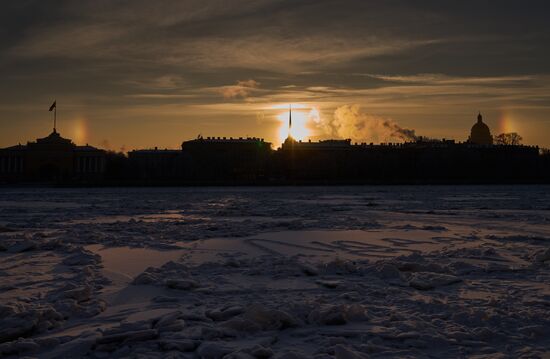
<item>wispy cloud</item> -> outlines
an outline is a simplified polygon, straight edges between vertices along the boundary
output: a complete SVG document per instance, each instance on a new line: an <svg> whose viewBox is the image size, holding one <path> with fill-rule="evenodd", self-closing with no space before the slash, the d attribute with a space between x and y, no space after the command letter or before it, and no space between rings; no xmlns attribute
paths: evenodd
<svg viewBox="0 0 550 359"><path fill-rule="evenodd" d="M252 79L248 79L250 80L238 81L236 85L227 86L223 86L217 89L223 96L223 97L227 99L231 99L239 97L242 98L246 98L260 86L260 83Z"/></svg>
<svg viewBox="0 0 550 359"><path fill-rule="evenodd" d="M42 103L49 103L53 93L64 107L63 116L86 114L92 124L105 121L110 129L114 121L131 125L133 135L143 132L143 138L148 139L150 121L161 122L169 128L178 124L178 131L200 132L201 127L219 125L225 117L234 120L231 130L257 130L256 111L265 111L267 124L273 104L304 103L314 105L327 116L343 105L358 103L369 114L383 118L393 118L406 128L418 128L407 121L423 122L422 135L442 125L438 117L447 118L478 110L523 109L517 118L546 124L550 111L550 85L547 14L538 4L499 3L499 16L494 16L494 5L467 0L442 6L438 2L384 1L204 0L127 1L97 0L57 0L53 15L50 2L38 1L20 2L4 6L0 36L0 118L24 119L39 126L43 123ZM2 124L0 128L0 140L8 141L10 130ZM541 138L550 128L546 125L535 133ZM120 138L128 144L126 130L121 130ZM467 117L460 127L469 126L471 120ZM176 137L175 130L163 135Z"/></svg>
<svg viewBox="0 0 550 359"><path fill-rule="evenodd" d="M144 99L185 99L196 98L199 96L195 94L163 94L153 93L149 93L147 94L132 94L126 95L124 96L129 98Z"/></svg>
<svg viewBox="0 0 550 359"><path fill-rule="evenodd" d="M537 76L532 75L516 76L501 76L479 77L465 77L451 76L443 74L427 74L405 75L390 75L368 74L360 74L360 75L382 80L388 82L423 84L461 85L494 85L492 84L501 85L519 83L525 83L533 81L537 79Z"/></svg>
<svg viewBox="0 0 550 359"><path fill-rule="evenodd" d="M180 75L170 74L165 74L165 75L150 77L152 78L134 78L126 79L122 82L128 85L151 90L172 90L179 89L185 86L186 82L184 78Z"/></svg>

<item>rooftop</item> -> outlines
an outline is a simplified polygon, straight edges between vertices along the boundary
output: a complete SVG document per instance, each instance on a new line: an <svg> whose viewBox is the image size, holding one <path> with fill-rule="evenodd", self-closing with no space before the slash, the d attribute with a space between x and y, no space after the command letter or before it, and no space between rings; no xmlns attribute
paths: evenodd
<svg viewBox="0 0 550 359"><path fill-rule="evenodd" d="M230 137L207 137L205 138L201 136L197 137L199 138L193 140L187 141L185 142L196 142L200 141L207 142L229 142L236 143L240 142L244 143L249 142L264 142L264 138L250 137L240 137L236 138Z"/></svg>

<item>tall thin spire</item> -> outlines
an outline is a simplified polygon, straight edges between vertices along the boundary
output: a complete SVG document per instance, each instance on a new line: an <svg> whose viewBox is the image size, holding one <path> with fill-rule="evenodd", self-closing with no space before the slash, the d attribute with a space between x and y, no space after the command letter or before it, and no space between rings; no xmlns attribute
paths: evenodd
<svg viewBox="0 0 550 359"><path fill-rule="evenodd" d="M292 120L292 107L290 103L289 108L289 132L288 136L291 137Z"/></svg>

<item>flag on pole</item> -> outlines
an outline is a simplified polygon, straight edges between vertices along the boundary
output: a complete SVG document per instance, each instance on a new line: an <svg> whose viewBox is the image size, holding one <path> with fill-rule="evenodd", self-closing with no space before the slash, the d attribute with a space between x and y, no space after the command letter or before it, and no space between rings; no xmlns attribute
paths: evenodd
<svg viewBox="0 0 550 359"><path fill-rule="evenodd" d="M54 108L56 108L56 99L50 107L49 110L50 112L53 111Z"/></svg>

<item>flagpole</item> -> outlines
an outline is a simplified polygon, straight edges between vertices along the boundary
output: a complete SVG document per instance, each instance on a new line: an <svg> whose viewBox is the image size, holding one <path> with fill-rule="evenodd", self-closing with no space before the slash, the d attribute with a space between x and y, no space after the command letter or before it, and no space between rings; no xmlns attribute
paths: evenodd
<svg viewBox="0 0 550 359"><path fill-rule="evenodd" d="M49 110L49 112L54 111L54 121L53 132L56 133L56 127L57 111L57 107L56 100L54 100L54 101L50 107Z"/></svg>

